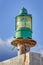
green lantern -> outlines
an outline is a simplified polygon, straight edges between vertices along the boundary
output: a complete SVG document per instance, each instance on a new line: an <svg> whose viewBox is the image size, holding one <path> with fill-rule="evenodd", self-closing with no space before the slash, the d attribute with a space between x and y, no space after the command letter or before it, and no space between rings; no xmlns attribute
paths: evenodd
<svg viewBox="0 0 43 65"><path fill-rule="evenodd" d="M28 38L32 38L32 15L27 13L27 10L24 8L20 10L20 15L16 16L16 32L15 37L18 38L25 38L23 39Z"/></svg>

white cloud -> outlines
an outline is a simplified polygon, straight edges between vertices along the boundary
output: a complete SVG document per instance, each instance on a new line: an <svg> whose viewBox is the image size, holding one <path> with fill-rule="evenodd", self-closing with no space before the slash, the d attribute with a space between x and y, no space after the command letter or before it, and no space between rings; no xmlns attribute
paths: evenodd
<svg viewBox="0 0 43 65"><path fill-rule="evenodd" d="M6 41L9 43L11 43L12 39L13 41L14 39L12 36L10 39L9 37Z"/></svg>
<svg viewBox="0 0 43 65"><path fill-rule="evenodd" d="M11 38L6 39L6 41L3 40L0 38L0 60L2 59L2 60L7 59L11 57L17 56L17 49L13 49L14 47L13 45L11 45L11 41L14 39L11 37ZM12 49L13 49L13 50Z"/></svg>
<svg viewBox="0 0 43 65"><path fill-rule="evenodd" d="M0 38L0 45L5 42Z"/></svg>
<svg viewBox="0 0 43 65"><path fill-rule="evenodd" d="M5 40L7 41L5 41L0 38L0 49L1 47L0 51L2 49L7 49L8 50L9 49L10 50L15 46L11 45L11 41L15 39L12 37L7 39Z"/></svg>

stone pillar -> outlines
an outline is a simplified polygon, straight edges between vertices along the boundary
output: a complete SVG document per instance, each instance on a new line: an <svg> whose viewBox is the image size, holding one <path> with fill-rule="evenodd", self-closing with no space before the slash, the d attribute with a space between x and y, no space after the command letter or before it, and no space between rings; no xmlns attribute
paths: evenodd
<svg viewBox="0 0 43 65"><path fill-rule="evenodd" d="M29 65L29 53L26 53L30 51L29 45L25 43L26 44L18 44L18 58L19 56L19 55L23 54L22 58L23 57L20 61L20 57L19 60L20 63L23 59L23 61L22 65L27 65L28 64Z"/></svg>
<svg viewBox="0 0 43 65"><path fill-rule="evenodd" d="M18 44L18 55L20 55L30 51L30 49L29 44L25 44L27 43L23 44Z"/></svg>

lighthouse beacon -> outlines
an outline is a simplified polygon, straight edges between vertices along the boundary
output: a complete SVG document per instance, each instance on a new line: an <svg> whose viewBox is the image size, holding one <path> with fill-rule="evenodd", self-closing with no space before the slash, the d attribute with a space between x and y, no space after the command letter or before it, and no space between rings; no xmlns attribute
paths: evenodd
<svg viewBox="0 0 43 65"><path fill-rule="evenodd" d="M15 40L12 41L11 44L18 47L18 55L21 54L28 52L29 52L30 48L34 46L35 46L36 43L37 42L32 39L32 15L30 14L28 14L27 10L23 7L20 11L19 15L16 16L15 21L15 32L16 30L15 34L14 38L15 36Z"/></svg>

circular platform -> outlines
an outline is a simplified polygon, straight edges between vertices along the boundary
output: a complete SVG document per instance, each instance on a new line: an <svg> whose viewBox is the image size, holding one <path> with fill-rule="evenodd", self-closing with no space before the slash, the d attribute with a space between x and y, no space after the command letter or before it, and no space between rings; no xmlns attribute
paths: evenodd
<svg viewBox="0 0 43 65"><path fill-rule="evenodd" d="M24 43L29 44L29 47L32 47L36 45L36 41L35 41L31 39L16 39L12 41L11 44L15 46L17 46L19 44L26 44Z"/></svg>

